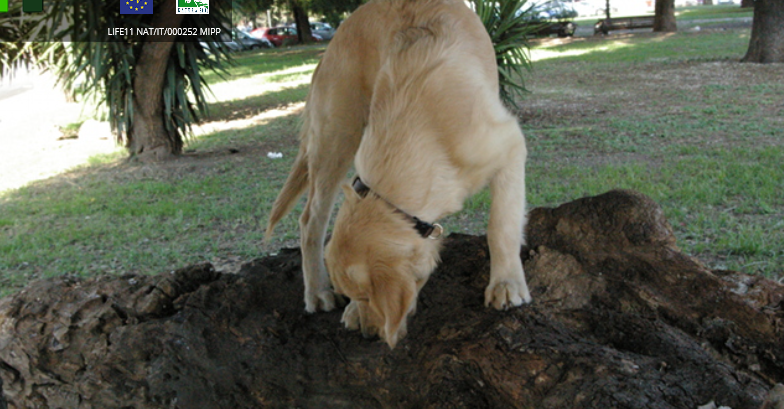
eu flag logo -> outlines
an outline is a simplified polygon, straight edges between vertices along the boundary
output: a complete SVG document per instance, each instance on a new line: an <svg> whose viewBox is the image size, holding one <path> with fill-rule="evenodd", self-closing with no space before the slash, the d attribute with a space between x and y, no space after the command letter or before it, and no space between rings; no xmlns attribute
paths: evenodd
<svg viewBox="0 0 784 409"><path fill-rule="evenodd" d="M153 0L120 0L120 14L153 14Z"/></svg>

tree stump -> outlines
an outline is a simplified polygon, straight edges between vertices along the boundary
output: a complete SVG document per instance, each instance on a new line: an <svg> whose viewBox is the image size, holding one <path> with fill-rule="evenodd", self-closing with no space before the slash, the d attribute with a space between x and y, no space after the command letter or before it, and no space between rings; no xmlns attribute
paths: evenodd
<svg viewBox="0 0 784 409"><path fill-rule="evenodd" d="M784 382L784 285L738 272L711 271L677 249L672 231L660 208L648 198L632 191L613 191L556 207L532 210L527 231L529 247L521 252L534 301L531 305L500 312L483 307L483 291L489 275L489 254L484 237L453 235L445 240L441 264L420 295L417 312L409 321L409 332L395 350L340 326L340 312L304 314L299 250L292 249L246 264L238 274L219 274L207 263L153 276L98 277L86 280L65 276L38 282L0 302L0 370L3 392L9 408L577 408L696 408L711 402L736 409L760 409L774 384ZM773 392L766 407L778 407Z"/></svg>

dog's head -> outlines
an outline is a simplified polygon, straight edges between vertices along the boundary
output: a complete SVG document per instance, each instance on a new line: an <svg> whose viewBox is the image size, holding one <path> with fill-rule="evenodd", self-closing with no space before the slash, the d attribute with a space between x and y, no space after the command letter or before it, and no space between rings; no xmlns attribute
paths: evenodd
<svg viewBox="0 0 784 409"><path fill-rule="evenodd" d="M407 218L382 199L372 193L362 198L346 184L344 190L346 198L337 215L332 237L326 247L326 261L332 284L336 292L352 299L359 309L360 323L364 334L378 334L392 349L406 333L406 318L415 307L418 293L438 263L439 241L422 238Z"/></svg>

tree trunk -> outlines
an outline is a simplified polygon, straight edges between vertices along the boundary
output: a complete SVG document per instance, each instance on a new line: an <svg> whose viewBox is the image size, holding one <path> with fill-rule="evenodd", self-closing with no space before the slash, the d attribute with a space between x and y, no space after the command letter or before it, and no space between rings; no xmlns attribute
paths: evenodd
<svg viewBox="0 0 784 409"><path fill-rule="evenodd" d="M295 248L246 264L238 274L219 274L208 263L158 275L104 276L88 280L67 276L41 281L0 302L0 377L10 408L304 408L395 408L694 409L711 401L735 409L760 409L765 400L784 399L781 387L769 393L773 384L784 381L784 285L763 278L730 271L710 271L677 249L673 233L660 208L647 197L628 191L614 191L554 208L533 209L527 230L529 247L521 251L534 302L530 305L501 312L483 306L490 262L484 237L454 235L445 240L441 263L421 293L406 336L394 349L341 327L339 311L309 315L303 313L300 252Z"/></svg>
<svg viewBox="0 0 784 409"><path fill-rule="evenodd" d="M0 409L7 409L7 403L5 399L3 392L2 394L3 388L3 382L1 377L0 379Z"/></svg>
<svg viewBox="0 0 784 409"><path fill-rule="evenodd" d="M653 30L655 32L673 32L677 31L677 26L674 11L675 11L674 0L656 0L655 5L655 14Z"/></svg>
<svg viewBox="0 0 784 409"><path fill-rule="evenodd" d="M756 0L754 3L754 13L752 29L749 46L747 53L741 61L745 62L768 63L780 63L784 62L784 0Z"/></svg>
<svg viewBox="0 0 784 409"><path fill-rule="evenodd" d="M713 5L713 1L711 0L703 0L703 5Z"/></svg>
<svg viewBox="0 0 784 409"><path fill-rule="evenodd" d="M180 153L183 145L181 137L175 130L166 130L164 114L163 86L170 53L176 36L168 35L152 35L146 37L135 71L135 76L133 84L133 105L134 113L131 128L128 132L128 138L126 145L130 153L142 160L162 160ZM184 15L176 13L175 5L177 0L167 0L158 7L153 19L152 26L156 28L178 28L183 20Z"/></svg>
<svg viewBox="0 0 784 409"><path fill-rule="evenodd" d="M310 28L308 14L307 10L304 7L298 0L290 0L292 11L294 15L298 35L298 39L301 44L305 44L313 42L312 32Z"/></svg>
<svg viewBox="0 0 784 409"><path fill-rule="evenodd" d="M607 19L610 19L611 17L611 9L610 0L606 0L605 3L605 15Z"/></svg>

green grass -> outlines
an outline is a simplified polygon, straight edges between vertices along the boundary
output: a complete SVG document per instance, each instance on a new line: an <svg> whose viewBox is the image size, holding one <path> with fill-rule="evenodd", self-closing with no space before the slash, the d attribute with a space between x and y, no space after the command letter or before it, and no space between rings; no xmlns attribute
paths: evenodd
<svg viewBox="0 0 784 409"><path fill-rule="evenodd" d="M748 30L723 31L580 40L542 47L534 52L534 70L529 81L533 91L524 102L520 116L529 146L527 181L529 207L553 205L618 188L641 190L662 205L683 250L705 261L710 267L735 269L779 278L784 270L784 166L784 126L779 112L784 85L763 67L736 65L748 44ZM211 73L215 101L210 104L210 119L224 125L198 135L187 144L185 157L157 167L127 162L113 154L95 157L85 166L62 175L1 194L0 206L0 295L10 294L34 279L69 273L79 275L165 272L194 262L234 259L248 260L296 243L298 208L282 222L272 243L261 242L267 213L286 176L296 151L299 119L294 108L304 101L308 89L307 80L324 49L323 45L241 54L225 82ZM442 221L447 230L483 234L490 198L486 189L466 203L465 210ZM284 159L268 159L266 152L283 152Z"/></svg>
<svg viewBox="0 0 784 409"><path fill-rule="evenodd" d="M585 65L590 64L595 68L623 63L639 63L669 61L691 61L699 59L712 60L741 56L748 46L750 32L743 30L726 30L705 35L699 32L688 32L658 35L650 34L628 37L624 36L605 39L590 39L584 41L546 45L533 50L532 57L538 61L557 59L557 64L571 63ZM535 64L534 69L541 69Z"/></svg>
<svg viewBox="0 0 784 409"><path fill-rule="evenodd" d="M266 50L259 52L248 52L234 55L234 66L228 69L230 79L233 80L258 76L260 74L275 75L275 73L299 66L317 63L325 48L320 45L311 45L285 49ZM221 74L210 71L206 71L205 80L209 83L213 83L221 80Z"/></svg>
<svg viewBox="0 0 784 409"><path fill-rule="evenodd" d="M715 5L711 6L700 6L680 7L676 8L676 21L689 23L695 20L726 19L735 18L744 18L753 16L753 8L741 8L736 5ZM590 25L594 23L598 20L604 18L603 14L602 16L579 17L573 20L579 25ZM653 9L648 14L653 16ZM618 17L623 16L626 14L619 14ZM646 15L645 12L640 15Z"/></svg>
<svg viewBox="0 0 784 409"><path fill-rule="evenodd" d="M784 146L704 150L687 154L667 154L663 162L654 164L631 163L598 167L586 175L583 166L564 166L556 169L554 175L551 166L533 163L529 168L529 199L533 205L554 205L582 196L598 194L614 188L634 189L650 196L662 205L679 238L679 244L689 252L696 255L711 253L713 258L726 259L722 264L726 268L765 273L773 276L780 274L784 261L784 236L781 232L784 225L781 217L784 206L784 195L782 191ZM746 267L753 262L754 268Z"/></svg>
<svg viewBox="0 0 784 409"><path fill-rule="evenodd" d="M753 17L753 8L741 8L736 5L714 5L712 6L698 6L678 8L676 10L676 20L681 21L719 19Z"/></svg>

